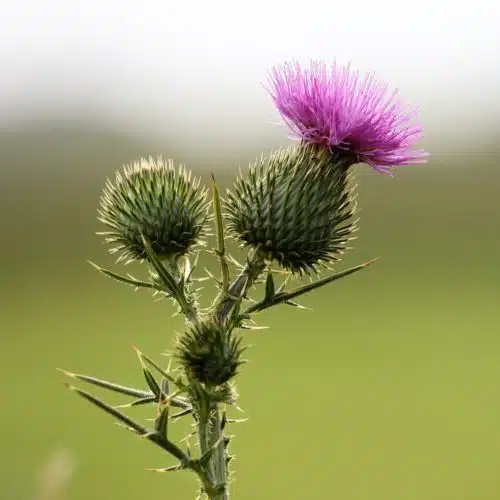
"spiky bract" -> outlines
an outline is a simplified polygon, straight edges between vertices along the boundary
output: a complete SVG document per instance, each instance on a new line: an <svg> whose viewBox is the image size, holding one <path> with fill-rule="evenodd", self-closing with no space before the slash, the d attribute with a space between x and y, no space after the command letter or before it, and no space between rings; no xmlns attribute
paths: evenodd
<svg viewBox="0 0 500 500"><path fill-rule="evenodd" d="M336 157L323 148L312 145L301 145L278 150L251 165L248 174L239 176L234 185L234 190L228 192L225 204L230 229L236 238L245 245L258 249L285 269L297 273L315 271L318 265L338 260L356 227L352 219L355 209L353 190L350 186L349 166L355 161L344 155Z"/></svg>
<svg viewBox="0 0 500 500"><path fill-rule="evenodd" d="M149 157L125 166L123 173L117 172L114 184L108 179L100 201L99 220L110 227L112 231L104 233L107 242L115 245L111 252L120 252L119 260L141 260L147 257L143 243L142 236L149 242L154 252L161 258L173 258L186 254L203 236L208 215L207 190L200 188L198 179L193 179L191 173L182 166L175 168L173 160Z"/></svg>
<svg viewBox="0 0 500 500"><path fill-rule="evenodd" d="M242 364L241 355L245 348L241 346L241 337L235 335L232 331L228 331L221 322L208 320L192 326L177 340L176 354L187 375L198 382L211 387L223 385L237 374L238 367Z"/></svg>

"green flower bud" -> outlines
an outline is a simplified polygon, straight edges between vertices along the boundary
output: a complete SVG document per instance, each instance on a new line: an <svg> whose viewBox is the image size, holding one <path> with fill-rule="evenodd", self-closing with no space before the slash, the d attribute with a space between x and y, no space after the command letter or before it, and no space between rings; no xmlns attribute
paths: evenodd
<svg viewBox="0 0 500 500"><path fill-rule="evenodd" d="M355 221L351 221L355 210L353 191L349 186L351 175L348 168L355 162L352 157L344 155L332 155L327 149L309 145L297 145L273 152L268 158L262 158L250 166L248 174L239 176L234 185L234 191L228 193L225 205L230 231L243 245L257 249L285 269L295 273L305 273L316 270L317 266L338 260L345 250L355 228Z"/></svg>
<svg viewBox="0 0 500 500"><path fill-rule="evenodd" d="M244 362L240 359L242 352L246 349L241 347L241 337L237 337L231 332L226 331L220 322L205 321L200 324L192 326L187 332L180 336L177 342L176 354L187 375L199 382L211 387L223 385L236 375L238 368Z"/></svg>
<svg viewBox="0 0 500 500"><path fill-rule="evenodd" d="M182 166L176 169L172 160L165 160L159 156L156 160L151 157L125 166L123 173L117 172L114 184L108 179L100 201L99 220L112 229L110 232L100 233L106 235L106 242L116 245L110 253L120 252L119 260L145 259L147 255L142 242L141 234L147 239L155 253L162 259L176 258L187 253L203 236L208 213L207 191L199 187L199 179L192 179L191 173Z"/></svg>

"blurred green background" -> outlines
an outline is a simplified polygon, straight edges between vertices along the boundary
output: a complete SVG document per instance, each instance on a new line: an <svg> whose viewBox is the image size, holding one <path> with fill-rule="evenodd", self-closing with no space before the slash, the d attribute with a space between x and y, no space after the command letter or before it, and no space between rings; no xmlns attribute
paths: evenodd
<svg viewBox="0 0 500 500"><path fill-rule="evenodd" d="M500 498L500 372L499 251L500 247L499 153L435 154L428 165L401 168L392 180L360 165L358 172L361 227L354 247L337 269L381 256L375 266L309 296L302 302L314 312L283 308L261 314L258 320L270 329L246 334L250 360L238 378L239 403L250 420L233 428L236 478L232 488L235 499L450 500L491 500ZM37 476L53 450L68 449L76 465L65 497L70 500L109 499L194 498L195 480L188 472L164 475L147 472L145 468L169 466L173 461L148 444L114 425L110 418L65 390L56 367L135 385L144 386L131 343L153 357L168 348L183 319L171 317L173 310L168 302L153 302L147 293L133 291L98 274L84 261L91 260L120 272L95 232L101 229L94 215L103 181L124 163L150 153L171 156L207 179L210 170L215 171L222 186L228 186L238 169L274 143L227 154L224 158L176 149L171 144L151 145L96 127L50 123L0 134L1 166L0 223L2 227L1 352L0 498L12 500L36 498ZM187 429L176 423L175 434L180 438ZM107 397L110 402L126 402L119 397ZM142 409L130 413L147 417Z"/></svg>

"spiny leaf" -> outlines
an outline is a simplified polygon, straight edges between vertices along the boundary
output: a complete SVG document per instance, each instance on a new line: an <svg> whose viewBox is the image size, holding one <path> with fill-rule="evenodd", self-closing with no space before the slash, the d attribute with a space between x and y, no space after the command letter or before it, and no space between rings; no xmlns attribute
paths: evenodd
<svg viewBox="0 0 500 500"><path fill-rule="evenodd" d="M146 382L150 388L157 398L161 398L161 391L159 386L156 380L150 371L147 367L143 367L143 372Z"/></svg>
<svg viewBox="0 0 500 500"><path fill-rule="evenodd" d="M162 368L150 358L146 355L141 352L136 348L134 347L139 358L157 370L159 373L176 386L182 391L186 389L185 385L184 385L180 379L176 379ZM189 405L186 403L187 407Z"/></svg>
<svg viewBox="0 0 500 500"><path fill-rule="evenodd" d="M145 391L138 389L121 385L103 380L90 376L70 372L60 369L56 369L70 378L81 380L96 386L104 388L122 394L138 398L137 400L123 405L115 406L115 408L123 408L137 406L154 402L158 400L157 396L151 392ZM190 404L182 398L173 398L170 404L174 407L192 410Z"/></svg>
<svg viewBox="0 0 500 500"><path fill-rule="evenodd" d="M221 289L222 296L226 295L229 288L230 277L228 264L226 259L225 250L224 225L219 191L216 183L214 174L212 174L213 205L213 209L215 217L215 221L217 241L217 245L216 252L219 257L222 277L222 291Z"/></svg>
<svg viewBox="0 0 500 500"><path fill-rule="evenodd" d="M115 280L132 286L136 288L146 288L153 289L159 291L163 290L154 284L138 280L132 277L131 278L125 277L103 268L99 266L91 261L87 261L98 271L103 274Z"/></svg>
<svg viewBox="0 0 500 500"><path fill-rule="evenodd" d="M376 262L379 259L374 259L372 260L338 273L324 278L312 283L308 284L286 293L279 293L274 296L272 300L268 301L261 301L246 309L245 314L249 314L254 312L258 312L281 303L285 303L296 297L312 291L325 285L361 270Z"/></svg>
<svg viewBox="0 0 500 500"><path fill-rule="evenodd" d="M167 438L169 414L170 405L162 405L159 411L159 413L154 422L155 429L162 437Z"/></svg>
<svg viewBox="0 0 500 500"><path fill-rule="evenodd" d="M296 297L304 294L314 290L332 282L347 276L355 273L371 265L376 262L379 258L376 258L359 265L340 272L304 286L285 294L284 295L276 298L281 302L288 301Z"/></svg>
<svg viewBox="0 0 500 500"><path fill-rule="evenodd" d="M180 448L170 441L156 432L149 431L129 417L109 405L98 398L82 390L68 384L66 384L68 388L118 420L128 427L134 430L142 437L149 440L174 456L182 462L180 463L189 464L190 460Z"/></svg>
<svg viewBox="0 0 500 500"><path fill-rule="evenodd" d="M68 377L84 381L97 386L116 392L141 399L149 398L154 395L150 392L145 391L138 389L125 386L95 378L94 377L70 372L60 369L56 369L61 372Z"/></svg>
<svg viewBox="0 0 500 500"><path fill-rule="evenodd" d="M150 371L145 364L141 354L136 348L136 353L138 357L142 367L143 372L146 382L151 390L155 396L159 399L161 398L161 390L159 385L154 377Z"/></svg>
<svg viewBox="0 0 500 500"><path fill-rule="evenodd" d="M129 417L119 411L91 394L76 387L66 384L67 388L74 392L85 399L112 416L117 419L129 428L133 430L140 435L144 435L149 432L142 426Z"/></svg>

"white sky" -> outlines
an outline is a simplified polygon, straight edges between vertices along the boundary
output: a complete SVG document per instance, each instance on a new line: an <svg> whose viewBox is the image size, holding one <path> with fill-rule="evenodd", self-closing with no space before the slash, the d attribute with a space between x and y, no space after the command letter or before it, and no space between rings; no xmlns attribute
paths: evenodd
<svg viewBox="0 0 500 500"><path fill-rule="evenodd" d="M0 126L10 128L16 122L34 120L38 117L76 118L94 113L111 126L120 127L133 134L148 134L160 139L172 135L185 146L195 141L198 147L222 147L230 141L233 146L258 141L277 130L274 124L278 119L271 101L262 87L269 67L290 58L306 61L311 58L349 62L363 71L373 71L399 89L404 100L421 108L421 117L426 127L426 143L436 147L476 148L500 131L500 15L495 0L479 0L473 3L447 0L422 0L411 2L388 0L329 1L253 0L246 2L223 0L190 1L116 0L11 0L1 8L0 55Z"/></svg>

